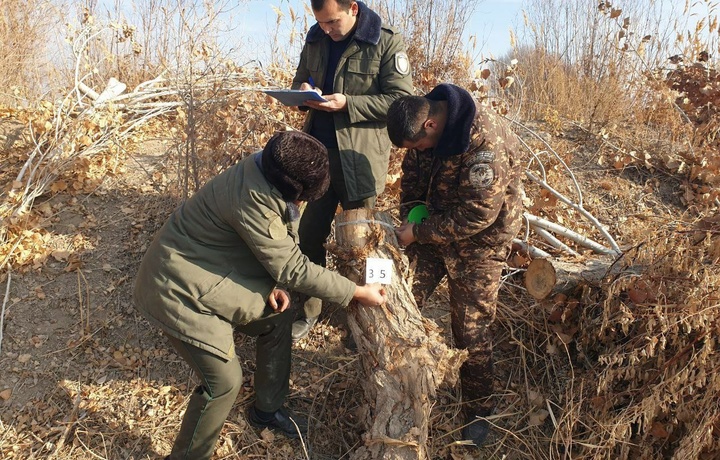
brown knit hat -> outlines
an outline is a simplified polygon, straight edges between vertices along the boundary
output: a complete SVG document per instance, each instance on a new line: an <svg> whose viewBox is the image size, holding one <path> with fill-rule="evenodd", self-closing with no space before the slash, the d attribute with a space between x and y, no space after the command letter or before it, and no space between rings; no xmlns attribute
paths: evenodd
<svg viewBox="0 0 720 460"><path fill-rule="evenodd" d="M284 131L276 133L267 143L262 154L262 164L263 172L267 180L281 192L284 200L289 201L313 201L321 197L327 190L330 184L328 154L325 146L316 139L308 134L298 131Z"/></svg>

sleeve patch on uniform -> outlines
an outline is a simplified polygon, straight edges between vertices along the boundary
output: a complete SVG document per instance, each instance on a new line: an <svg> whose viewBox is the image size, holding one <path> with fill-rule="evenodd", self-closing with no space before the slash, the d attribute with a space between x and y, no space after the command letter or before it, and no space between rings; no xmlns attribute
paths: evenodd
<svg viewBox="0 0 720 460"><path fill-rule="evenodd" d="M410 70L410 66L408 57L405 52L399 52L395 54L395 67L398 73L402 75L407 75Z"/></svg>
<svg viewBox="0 0 720 460"><path fill-rule="evenodd" d="M269 221L269 226L268 231L271 238L275 240L280 240L286 238L288 234L287 231L287 227L279 216L277 216Z"/></svg>
<svg viewBox="0 0 720 460"><path fill-rule="evenodd" d="M495 175L491 165L484 163L478 163L471 166L469 174L469 179L473 186L481 189L488 188L495 181Z"/></svg>
<svg viewBox="0 0 720 460"><path fill-rule="evenodd" d="M473 163L491 163L494 161L495 157L495 153L492 151L481 151L476 153L474 159L473 158Z"/></svg>

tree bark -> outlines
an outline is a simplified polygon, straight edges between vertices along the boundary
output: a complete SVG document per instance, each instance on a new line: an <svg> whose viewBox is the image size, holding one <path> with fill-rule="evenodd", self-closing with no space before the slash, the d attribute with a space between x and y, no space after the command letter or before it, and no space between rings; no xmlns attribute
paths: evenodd
<svg viewBox="0 0 720 460"><path fill-rule="evenodd" d="M344 211L335 218L336 243L328 248L335 256L335 262L340 273L359 283L364 283L366 257L393 259L394 271L391 284L386 285L387 303L381 307L366 307L354 302L348 308L348 324L358 346L364 375L362 385L366 402L365 425L367 430L363 437L363 445L350 455L351 460L391 459L396 460L427 459L427 442L430 412L438 387L442 384L454 385L458 378L460 367L467 357L467 351L449 348L441 336L442 332L436 324L422 316L413 298L410 286L406 280L408 269L407 258L399 251L390 216L383 212L364 209Z"/></svg>
<svg viewBox="0 0 720 460"><path fill-rule="evenodd" d="M582 285L592 285L597 286L608 275L617 271L613 269L615 257L601 257L603 258L592 259L583 263L577 263L561 261L544 258L538 258L531 261L525 273L524 284L527 290L535 299L540 300L547 298L551 294L566 293Z"/></svg>

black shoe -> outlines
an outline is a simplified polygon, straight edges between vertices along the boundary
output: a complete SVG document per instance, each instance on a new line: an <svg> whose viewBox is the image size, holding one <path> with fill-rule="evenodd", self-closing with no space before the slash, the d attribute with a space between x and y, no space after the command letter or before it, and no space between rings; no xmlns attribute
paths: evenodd
<svg viewBox="0 0 720 460"><path fill-rule="evenodd" d="M318 316L314 317L306 318L301 318L292 323L292 337L293 341L297 341L307 336L309 332L312 328L318 321Z"/></svg>
<svg viewBox="0 0 720 460"><path fill-rule="evenodd" d="M266 420L258 416L257 412L254 406L250 406L248 410L248 419L251 424L257 428L268 428L274 431L279 431L287 437L294 439L299 438L301 435L306 437L308 425L306 419L290 412L283 407L274 412L270 418Z"/></svg>
<svg viewBox="0 0 720 460"><path fill-rule="evenodd" d="M467 417L465 422L466 424L462 429L462 439L464 440L471 441L475 446L479 447L483 445L490 431L490 424L486 419L475 416Z"/></svg>

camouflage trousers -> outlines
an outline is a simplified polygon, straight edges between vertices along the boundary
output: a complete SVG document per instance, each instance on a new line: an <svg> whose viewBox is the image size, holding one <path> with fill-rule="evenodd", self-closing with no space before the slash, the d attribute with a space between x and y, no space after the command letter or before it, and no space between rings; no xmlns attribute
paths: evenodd
<svg viewBox="0 0 720 460"><path fill-rule="evenodd" d="M463 269L458 271L447 269L457 265L455 260L446 262L436 246L415 244L407 247L407 255L416 265L413 281L412 291L419 308L423 307L440 282L447 276L448 280L452 332L455 347L468 350L469 354L467 361L463 364L460 371L461 385L466 414L489 414L496 404L490 397L493 393L493 343L491 325L496 315L496 304L501 276L509 247L483 248L474 249L470 260L464 258Z"/></svg>

